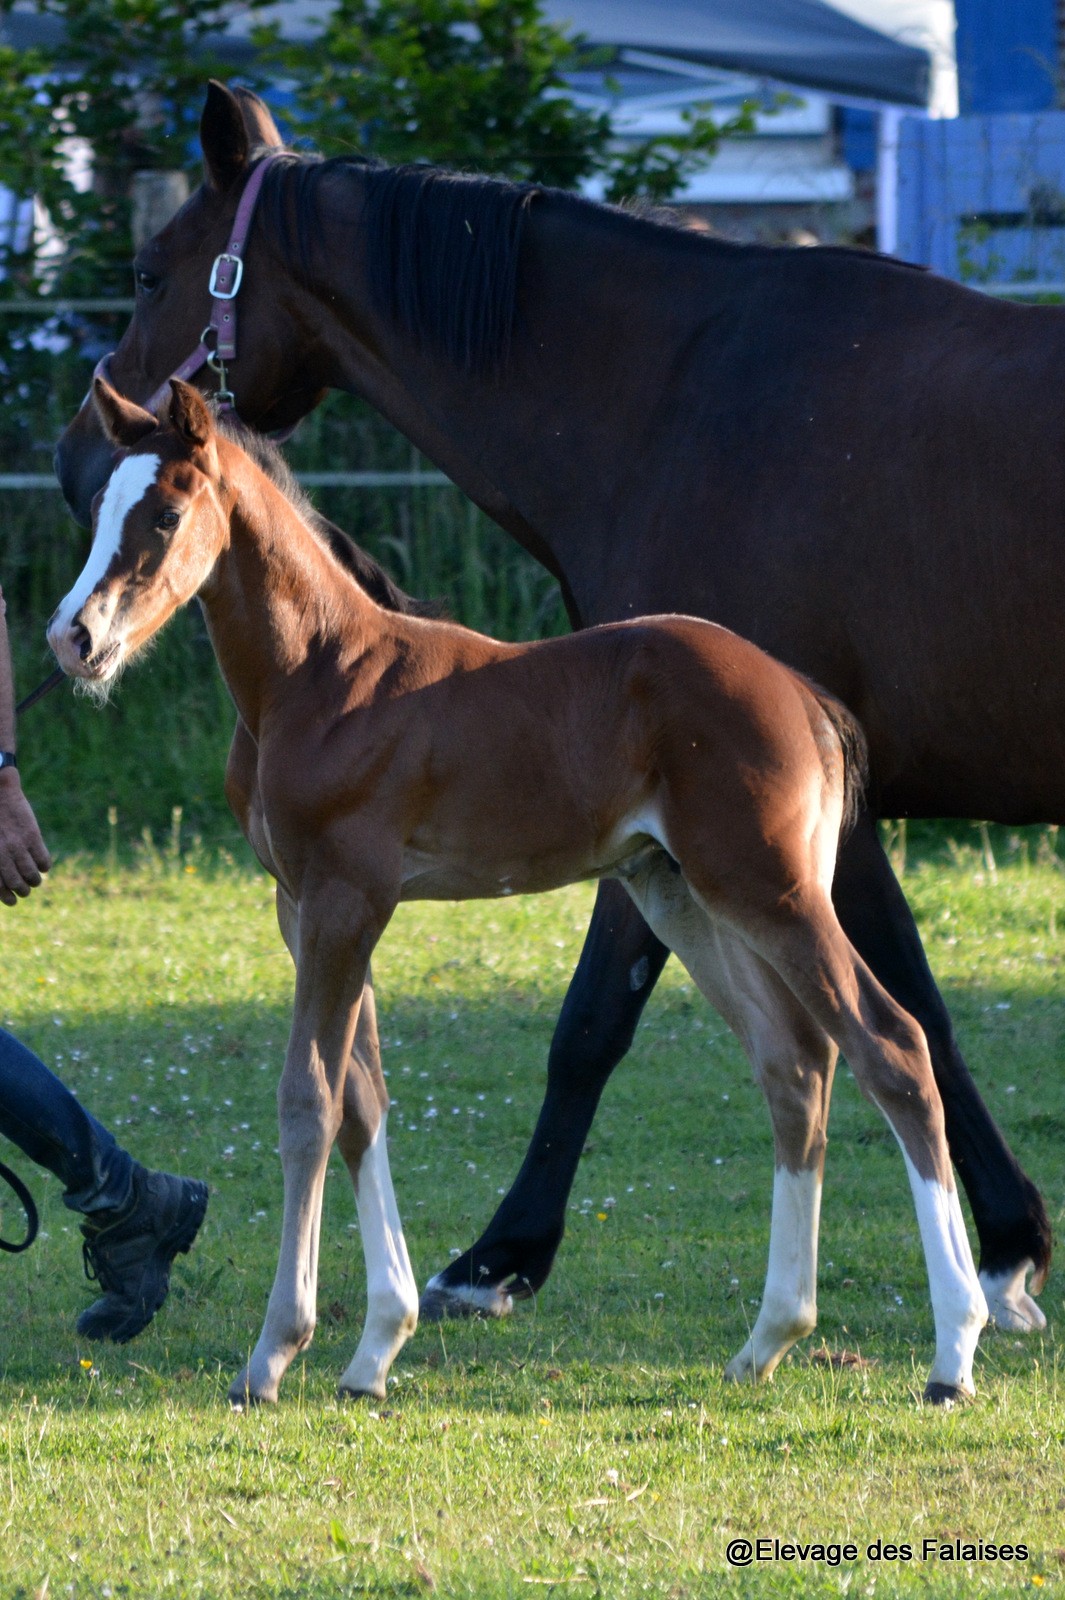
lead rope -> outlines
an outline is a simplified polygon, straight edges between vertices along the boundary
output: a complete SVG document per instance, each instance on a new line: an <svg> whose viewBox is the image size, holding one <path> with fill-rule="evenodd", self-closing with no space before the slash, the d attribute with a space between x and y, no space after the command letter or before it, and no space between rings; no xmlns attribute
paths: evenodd
<svg viewBox="0 0 1065 1600"><path fill-rule="evenodd" d="M0 1250L14 1254L21 1253L30 1247L36 1238L39 1227L38 1213L32 1196L20 1178L2 1162L0 1162L0 1176L13 1190L25 1213L27 1220L27 1231L24 1239L18 1243L12 1243L0 1237Z"/></svg>
<svg viewBox="0 0 1065 1600"><path fill-rule="evenodd" d="M52 673L16 706L15 711L16 717L19 716L56 687L63 681L66 675L62 667L56 667Z"/></svg>

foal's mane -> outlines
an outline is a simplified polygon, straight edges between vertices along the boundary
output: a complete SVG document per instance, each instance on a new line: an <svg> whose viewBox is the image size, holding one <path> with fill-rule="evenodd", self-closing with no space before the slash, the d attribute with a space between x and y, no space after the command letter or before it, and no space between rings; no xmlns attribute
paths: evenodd
<svg viewBox="0 0 1065 1600"><path fill-rule="evenodd" d="M406 594L379 564L345 532L322 515L301 487L279 448L265 437L222 414L216 418L216 427L222 435L240 447L280 491L312 532L326 547L339 564L375 602L387 610L407 615L436 617L441 614L441 607L434 602L418 600Z"/></svg>

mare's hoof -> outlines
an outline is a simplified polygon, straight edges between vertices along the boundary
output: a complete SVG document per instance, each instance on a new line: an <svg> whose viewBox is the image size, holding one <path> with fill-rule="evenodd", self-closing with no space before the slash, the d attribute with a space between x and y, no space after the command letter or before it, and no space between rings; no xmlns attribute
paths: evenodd
<svg viewBox="0 0 1065 1600"><path fill-rule="evenodd" d="M488 1318L497 1319L508 1316L514 1307L511 1293L497 1286L468 1287L451 1287L434 1279L429 1282L420 1300L419 1321L432 1323L450 1319Z"/></svg>
<svg viewBox="0 0 1065 1600"><path fill-rule="evenodd" d="M981 1273L980 1280L987 1302L990 1322L1001 1331L1026 1334L1043 1330L1048 1323L1045 1315L1026 1287L1027 1274L1031 1267L1031 1262L1023 1262L1019 1268L995 1274Z"/></svg>
<svg viewBox="0 0 1065 1600"><path fill-rule="evenodd" d="M948 1410L959 1404L967 1403L972 1397L965 1389L959 1386L930 1380L926 1385L923 1396L924 1403Z"/></svg>
<svg viewBox="0 0 1065 1600"><path fill-rule="evenodd" d="M380 1404L384 1397L376 1394L369 1390L349 1388L339 1384L337 1391L337 1397L339 1401L361 1404Z"/></svg>

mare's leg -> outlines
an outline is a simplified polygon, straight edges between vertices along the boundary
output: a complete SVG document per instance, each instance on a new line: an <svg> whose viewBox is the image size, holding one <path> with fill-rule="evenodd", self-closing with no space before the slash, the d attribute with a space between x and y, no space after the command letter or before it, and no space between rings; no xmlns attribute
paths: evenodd
<svg viewBox="0 0 1065 1600"><path fill-rule="evenodd" d="M956 1042L950 1018L930 972L912 915L881 847L874 822L864 815L841 849L832 896L840 922L848 938L893 998L921 1024L927 1040L936 1081L942 1098L951 1155L968 1196L980 1242L981 1280L992 1317L1000 1327L1023 1331L1045 1327L1046 1317L1025 1289L1026 1273L1034 1268L1033 1286L1041 1289L1051 1258L1051 1228L1041 1197L1012 1154L982 1100Z"/></svg>
<svg viewBox="0 0 1065 1600"><path fill-rule="evenodd" d="M861 1089L883 1113L902 1147L925 1252L936 1331L936 1354L925 1393L929 1400L942 1401L973 1392L972 1363L979 1335L988 1315L967 1239L946 1142L943 1112L923 1033L915 1021L892 1000L845 938L822 886L799 875L798 881L774 883L762 898L726 906L709 882L700 899L729 919L748 943L770 962L804 1006L843 1051Z"/></svg>
<svg viewBox="0 0 1065 1600"><path fill-rule="evenodd" d="M342 1123L345 1084L370 954L394 904L386 895L362 891L336 873L326 873L303 892L298 910L296 942L296 990L292 1028L278 1095L281 1159L284 1178L284 1206L280 1255L262 1331L248 1363L230 1387L230 1399L237 1404L277 1399L279 1382L294 1357L310 1343L315 1326L319 1236L324 1180L329 1151ZM364 881L372 886L374 865L367 862Z"/></svg>
<svg viewBox="0 0 1065 1600"><path fill-rule="evenodd" d="M703 994L722 1015L742 1042L768 1103L774 1132L775 1168L768 1268L759 1314L747 1343L726 1368L726 1376L739 1380L768 1378L793 1343L811 1333L816 1323L817 1244L829 1102L837 1048L772 969L721 922L714 922L692 897L682 876L665 855L659 855L626 885L653 931L676 952Z"/></svg>
<svg viewBox="0 0 1065 1600"><path fill-rule="evenodd" d="M418 1297L393 1190L388 1159L386 1129L389 1098L382 1071L371 973L367 970L352 1048L343 1087L343 1112L337 1143L354 1187L367 1276L367 1312L362 1339L339 1384L341 1394L369 1394L381 1399L385 1397L387 1374L399 1350L417 1328ZM282 934L295 961L297 952L295 907L282 887L277 888L277 915Z"/></svg>
<svg viewBox="0 0 1065 1600"><path fill-rule="evenodd" d="M513 1299L538 1291L548 1276L564 1230L565 1209L583 1146L603 1089L613 1069L629 1049L640 1016L669 952L652 933L619 884L605 881L600 885L589 931L556 1028L549 1055L547 1092L528 1152L516 1180L476 1245L431 1279L422 1298L422 1319L465 1314L506 1315Z"/></svg>
<svg viewBox="0 0 1065 1600"><path fill-rule="evenodd" d="M415 1333L418 1317L418 1295L391 1181L386 1134L389 1099L381 1067L373 991L369 980L364 988L355 1039L344 1087L343 1120L337 1142L354 1186L367 1275L367 1313L362 1338L350 1363L340 1380L340 1393L385 1397L387 1374L402 1345Z"/></svg>

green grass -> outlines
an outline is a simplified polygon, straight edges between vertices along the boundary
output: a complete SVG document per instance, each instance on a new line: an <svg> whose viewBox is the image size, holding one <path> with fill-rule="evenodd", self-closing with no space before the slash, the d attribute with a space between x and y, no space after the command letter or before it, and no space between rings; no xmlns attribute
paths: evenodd
<svg viewBox="0 0 1065 1600"><path fill-rule="evenodd" d="M178 1264L168 1306L132 1347L84 1349L73 1332L84 1299L76 1225L52 1179L31 1171L45 1235L28 1255L0 1263L0 1474L9 1510L0 1522L0 1596L171 1597L461 1595L969 1595L1065 1585L1065 1376L1059 1351L1063 1282L1055 1274L1043 1296L1050 1329L1028 1341L988 1333L978 1354L976 1403L945 1414L917 1402L932 1353L932 1323L914 1216L895 1143L841 1070L833 1110L823 1222L819 1329L762 1389L726 1387L720 1373L753 1322L765 1267L772 1162L767 1117L739 1051L673 962L649 1006L634 1049L611 1083L580 1167L557 1269L540 1297L506 1322L423 1328L399 1358L387 1406L338 1405L333 1387L357 1340L365 1287L350 1187L338 1161L326 1186L317 1340L288 1376L278 1407L241 1416L227 1410L224 1389L256 1337L276 1257L280 1197L274 1094L292 986L265 880L242 867L152 852L135 871L70 861L33 900L4 915L3 1017L144 1160L207 1176L212 1204L196 1250ZM401 908L375 963L387 1070L396 1105L390 1123L393 1174L419 1282L472 1240L516 1170L540 1099L547 1043L586 925L592 894L584 888L537 900ZM1065 1022L1058 868L1018 864L991 877L963 841L956 865L913 870L905 882L983 1093L1063 1227L1065 1096L1059 1057ZM777 1561L730 1573L724 1547L734 1536L857 1542L861 1559L838 1567ZM922 1539L1025 1541L1033 1555L1023 1564L918 1559ZM810 1360L820 1344L858 1352L870 1365L837 1371ZM915 1547L909 1563L870 1560L864 1549L875 1537ZM4 1205L4 1233L19 1227L12 1203Z"/></svg>

